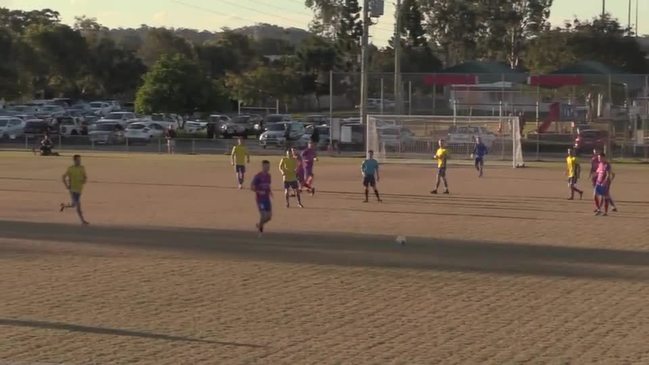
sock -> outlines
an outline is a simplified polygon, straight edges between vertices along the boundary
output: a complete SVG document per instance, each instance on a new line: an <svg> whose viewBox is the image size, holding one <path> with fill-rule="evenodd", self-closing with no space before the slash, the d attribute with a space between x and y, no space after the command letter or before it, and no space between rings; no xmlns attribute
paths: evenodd
<svg viewBox="0 0 649 365"><path fill-rule="evenodd" d="M365 200L368 200L369 193L367 189L365 191Z"/></svg>
<svg viewBox="0 0 649 365"><path fill-rule="evenodd" d="M380 200L380 198L378 190L374 190L374 192L376 196L377 200Z"/></svg>
<svg viewBox="0 0 649 365"><path fill-rule="evenodd" d="M301 201L301 193L300 195L299 190L296 194L297 199L298 203L298 204L302 204Z"/></svg>
<svg viewBox="0 0 649 365"><path fill-rule="evenodd" d="M605 214L606 213L608 213L609 206L609 202L608 199L604 199Z"/></svg>
<svg viewBox="0 0 649 365"><path fill-rule="evenodd" d="M594 199L596 209L600 210L598 209L600 209L600 204L599 200L597 196L595 196Z"/></svg>

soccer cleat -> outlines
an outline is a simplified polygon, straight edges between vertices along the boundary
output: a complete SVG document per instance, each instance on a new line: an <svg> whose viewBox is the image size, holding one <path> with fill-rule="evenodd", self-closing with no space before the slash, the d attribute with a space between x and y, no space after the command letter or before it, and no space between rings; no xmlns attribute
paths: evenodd
<svg viewBox="0 0 649 365"><path fill-rule="evenodd" d="M286 203L286 208L289 208L290 206L290 204L288 203Z"/></svg>
<svg viewBox="0 0 649 365"><path fill-rule="evenodd" d="M60 212L63 212L65 208L65 204L63 203L61 203L60 206Z"/></svg>
<svg viewBox="0 0 649 365"><path fill-rule="evenodd" d="M437 192L438 194L437 189L434 190L429 193L433 194L437 194Z"/></svg>
<svg viewBox="0 0 649 365"><path fill-rule="evenodd" d="M298 203L298 207L300 208L304 208L303 204L302 203Z"/></svg>
<svg viewBox="0 0 649 365"><path fill-rule="evenodd" d="M596 210L595 212L595 216L598 216L602 214L603 213L599 210Z"/></svg>
<svg viewBox="0 0 649 365"><path fill-rule="evenodd" d="M572 197L568 197L567 200L574 200L574 198Z"/></svg>
<svg viewBox="0 0 649 365"><path fill-rule="evenodd" d="M238 187L239 190L242 190L243 186L242 188L242 184L239 184Z"/></svg>
<svg viewBox="0 0 649 365"><path fill-rule="evenodd" d="M89 225L89 222L84 220L83 222L82 220L82 225L86 226Z"/></svg>
<svg viewBox="0 0 649 365"><path fill-rule="evenodd" d="M380 203L384 202L382 200L382 199L381 200L380 198L376 200Z"/></svg>
<svg viewBox="0 0 649 365"><path fill-rule="evenodd" d="M363 200L363 203L368 203L368 199L364 199L366 200Z"/></svg>
<svg viewBox="0 0 649 365"><path fill-rule="evenodd" d="M608 216L608 212L607 214L606 212L601 215L603 216Z"/></svg>
<svg viewBox="0 0 649 365"><path fill-rule="evenodd" d="M311 191L311 196L315 196L315 188L314 187L310 189Z"/></svg>
<svg viewBox="0 0 649 365"><path fill-rule="evenodd" d="M445 189L444 194L450 194L448 190L446 190Z"/></svg>
<svg viewBox="0 0 649 365"><path fill-rule="evenodd" d="M580 195L580 200L583 200L583 193L584 195L583 191L579 193Z"/></svg>
<svg viewBox="0 0 649 365"><path fill-rule="evenodd" d="M612 212L618 212L618 209L615 207L613 207L612 210Z"/></svg>

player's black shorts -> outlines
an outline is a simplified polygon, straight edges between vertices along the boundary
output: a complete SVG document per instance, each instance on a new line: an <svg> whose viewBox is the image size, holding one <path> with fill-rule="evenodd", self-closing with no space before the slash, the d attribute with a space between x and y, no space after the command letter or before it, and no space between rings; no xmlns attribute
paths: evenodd
<svg viewBox="0 0 649 365"><path fill-rule="evenodd" d="M438 169L438 176L443 177L447 176L446 175L446 167L441 167L439 168Z"/></svg>
<svg viewBox="0 0 649 365"><path fill-rule="evenodd" d="M569 177L568 180L569 185L576 185L578 181L578 178L575 176L571 177Z"/></svg>
<svg viewBox="0 0 649 365"><path fill-rule="evenodd" d="M81 193L75 192L70 192L71 196L71 201L73 205L80 203Z"/></svg>
<svg viewBox="0 0 649 365"><path fill-rule="evenodd" d="M363 179L363 186L368 187L368 186L375 187L376 185L376 180L374 175L365 175Z"/></svg>
<svg viewBox="0 0 649 365"><path fill-rule="evenodd" d="M480 165L484 164L484 160L483 157L475 157L475 165Z"/></svg>
<svg viewBox="0 0 649 365"><path fill-rule="evenodd" d="M299 186L298 185L298 181L296 180L294 181L285 181L284 184L284 190L293 189L297 190Z"/></svg>

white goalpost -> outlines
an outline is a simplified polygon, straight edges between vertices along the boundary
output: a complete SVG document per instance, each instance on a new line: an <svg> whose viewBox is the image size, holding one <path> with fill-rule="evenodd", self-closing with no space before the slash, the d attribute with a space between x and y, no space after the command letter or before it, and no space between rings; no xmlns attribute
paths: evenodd
<svg viewBox="0 0 649 365"><path fill-rule="evenodd" d="M445 141L452 161L470 160L473 151L475 137L480 137L488 149L487 160L494 161L511 162L512 168L524 167L524 162L522 150L519 118L514 116L438 116L434 115L424 116L398 115L368 115L366 123L366 151L373 150L376 159L382 162L416 163L425 161L430 162L437 148L437 143L441 138Z"/></svg>

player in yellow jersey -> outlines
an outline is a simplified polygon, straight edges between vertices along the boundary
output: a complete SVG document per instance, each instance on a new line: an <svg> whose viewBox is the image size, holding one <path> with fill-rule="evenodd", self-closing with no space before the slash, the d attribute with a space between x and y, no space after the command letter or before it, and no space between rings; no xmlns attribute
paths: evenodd
<svg viewBox="0 0 649 365"><path fill-rule="evenodd" d="M577 183L580 176L580 165L577 158L574 154L574 152L570 147L567 151L568 154L566 158L567 170L568 181L570 190L570 196L567 200L574 200L574 195L576 191L579 195L581 200L583 197L583 191L577 188Z"/></svg>
<svg viewBox="0 0 649 365"><path fill-rule="evenodd" d="M286 204L287 209L290 206L289 201L289 195L291 188L297 198L299 208L303 208L301 200L301 196L299 190L299 186L298 182L297 173L298 162L295 156L297 154L295 149L291 148L286 151L286 157L282 158L279 165L279 169L283 177L285 194Z"/></svg>
<svg viewBox="0 0 649 365"><path fill-rule="evenodd" d="M68 208L76 208L77 213L83 225L89 224L84 218L81 207L80 197L84 186L87 181L87 177L85 169L81 164L81 159L80 155L74 155L73 158L74 164L68 168L62 177L63 182L67 190L70 192L71 200L70 204L61 203L60 208L61 212Z"/></svg>
<svg viewBox="0 0 649 365"><path fill-rule="evenodd" d="M231 162L232 166L235 166L235 171L237 178L238 184L238 188L242 189L245 177L246 163L250 163L250 156L247 147L243 143L243 139L239 137L237 144L233 148L231 154Z"/></svg>
<svg viewBox="0 0 649 365"><path fill-rule="evenodd" d="M435 153L434 157L437 161L437 173L435 189L430 194L437 194L440 183L442 180L444 183L444 194L449 194L448 185L446 177L447 161L448 156L448 152L445 146L445 142L442 138L438 142L439 147Z"/></svg>

